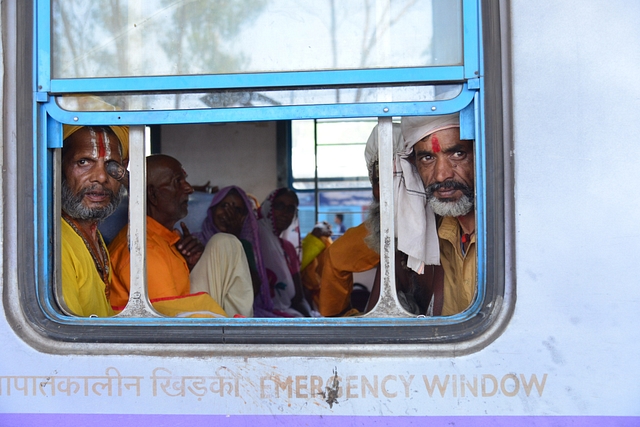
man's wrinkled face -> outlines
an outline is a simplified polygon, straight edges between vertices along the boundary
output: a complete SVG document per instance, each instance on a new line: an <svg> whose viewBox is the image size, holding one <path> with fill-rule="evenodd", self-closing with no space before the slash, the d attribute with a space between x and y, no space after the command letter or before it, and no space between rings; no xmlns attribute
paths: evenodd
<svg viewBox="0 0 640 427"><path fill-rule="evenodd" d="M188 207L189 195L193 193L194 189L187 180L187 174L180 163L172 158L168 158L152 180L147 185L152 187L152 202L155 206L158 212L160 222L170 222L174 223L187 216L188 212Z"/></svg>
<svg viewBox="0 0 640 427"><path fill-rule="evenodd" d="M109 128L95 127L86 127L80 129L67 138L64 143L62 159L62 181L61 186L63 211L73 218L84 220L103 220L116 210L125 191L118 181L109 176L106 171L106 163L112 160L122 164L120 144L116 136Z"/></svg>
<svg viewBox="0 0 640 427"><path fill-rule="evenodd" d="M442 216L462 216L472 211L474 204L474 164L473 141L467 140L460 140L459 128L455 127L436 132L420 141L414 146L415 160L415 165L424 184L429 204L435 213Z"/></svg>

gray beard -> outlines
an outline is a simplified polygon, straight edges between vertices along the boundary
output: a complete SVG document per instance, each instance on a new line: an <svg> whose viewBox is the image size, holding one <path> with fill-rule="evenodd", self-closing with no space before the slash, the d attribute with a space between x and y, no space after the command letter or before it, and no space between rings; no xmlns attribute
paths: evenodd
<svg viewBox="0 0 640 427"><path fill-rule="evenodd" d="M126 193L125 187L121 186L117 195L109 190L102 189L109 193L110 201L108 205L101 208L89 208L83 205L82 201L85 194L93 189L93 187L82 189L78 194L74 194L68 185L67 181L63 178L61 184L61 206L63 211L68 215L73 218L81 220L100 221L104 220L115 211Z"/></svg>
<svg viewBox="0 0 640 427"><path fill-rule="evenodd" d="M428 202L434 213L440 216L449 216L456 217L463 216L471 212L474 207L474 199L465 194L458 201L443 201L433 197L429 198Z"/></svg>
<svg viewBox="0 0 640 427"><path fill-rule="evenodd" d="M452 180L439 183L431 184L425 188L425 192L428 202L434 213L440 216L449 216L456 217L463 216L471 212L474 207L474 192L472 188L465 184ZM439 188L446 188L457 189L462 192L462 196L457 200L446 199L442 201L433 195Z"/></svg>
<svg viewBox="0 0 640 427"><path fill-rule="evenodd" d="M380 252L380 203L373 198L369 208L367 217L365 221L365 226L369 232L364 240L367 246L379 254Z"/></svg>

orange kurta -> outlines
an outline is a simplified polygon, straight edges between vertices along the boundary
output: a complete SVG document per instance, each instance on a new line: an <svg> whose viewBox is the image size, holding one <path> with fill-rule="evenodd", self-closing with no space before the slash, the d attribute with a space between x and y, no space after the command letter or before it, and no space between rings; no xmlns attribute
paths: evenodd
<svg viewBox="0 0 640 427"><path fill-rule="evenodd" d="M180 238L180 234L175 230L169 230L147 215L147 280L149 297L151 301L162 298L190 295L190 272L185 259L176 248L175 244ZM129 298L130 282L130 254L128 246L128 226L125 226L108 246L113 268L112 286L110 296L111 307L122 309L126 305Z"/></svg>
<svg viewBox="0 0 640 427"><path fill-rule="evenodd" d="M318 309L323 316L337 316L346 311L350 306L350 299L353 288L353 273L367 271L378 265L380 261L379 254L367 246L363 239L368 235L368 231L364 223L356 227L348 229L343 236L335 240L332 245L325 249L322 255L324 264L322 272Z"/></svg>

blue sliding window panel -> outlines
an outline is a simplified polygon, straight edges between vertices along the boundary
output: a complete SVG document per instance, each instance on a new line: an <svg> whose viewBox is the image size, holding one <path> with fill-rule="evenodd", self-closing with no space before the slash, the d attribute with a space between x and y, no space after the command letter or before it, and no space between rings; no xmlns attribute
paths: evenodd
<svg viewBox="0 0 640 427"><path fill-rule="evenodd" d="M480 76L479 33L480 11L479 0L462 0L463 56L463 64L446 66L414 67L387 69L377 69L317 71L280 72L241 74L192 75L132 77L86 78L52 79L52 61L54 60L52 51L51 0L36 0L36 67L38 102L45 102L42 92L50 94L161 91L270 87L299 87L337 85L381 84L421 82L446 83L459 83Z"/></svg>
<svg viewBox="0 0 640 427"><path fill-rule="evenodd" d="M431 67L409 68L320 71L290 72L251 74L232 74L210 75L130 77L78 79L57 79L51 81L51 94L69 93L142 92L188 90L208 90L241 88L300 87L360 85L424 82L441 82L458 83L464 81L465 70L463 66L446 66L444 67Z"/></svg>
<svg viewBox="0 0 640 427"><path fill-rule="evenodd" d="M464 56L464 79L470 79L480 77L481 73L480 56L480 10L479 1L463 1L463 28L464 48L463 52Z"/></svg>
<svg viewBox="0 0 640 427"><path fill-rule="evenodd" d="M73 111L63 110L56 102L56 98L52 97L44 104L48 113L55 119L63 123L79 125L97 125L101 124L120 125L188 124L199 123L232 122L305 119L379 117L449 114L460 111L470 104L477 91L469 88L466 82L457 97L446 101L371 103L302 105L203 109L189 110L113 111Z"/></svg>
<svg viewBox="0 0 640 427"><path fill-rule="evenodd" d="M51 86L51 0L36 0L35 5L36 9L35 14L35 36L34 38L36 57L35 65L36 69L36 94L38 102L44 101L38 94L50 92Z"/></svg>

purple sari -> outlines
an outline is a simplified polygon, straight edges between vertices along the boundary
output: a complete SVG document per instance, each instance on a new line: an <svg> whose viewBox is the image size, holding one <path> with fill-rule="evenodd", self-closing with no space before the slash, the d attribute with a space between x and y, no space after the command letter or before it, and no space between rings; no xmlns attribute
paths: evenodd
<svg viewBox="0 0 640 427"><path fill-rule="evenodd" d="M262 257L258 223L254 213L253 205L243 190L236 186L229 186L223 188L215 194L207 211L207 215L202 224L201 232L195 234L205 245L214 234L221 232L216 226L214 222L215 207L226 197L231 190L236 190L240 197L244 203L248 213L241 230L239 238L248 242L252 245L257 269L260 280L260 293L254 297L254 317L275 317L273 310L273 302L271 298L269 285Z"/></svg>

